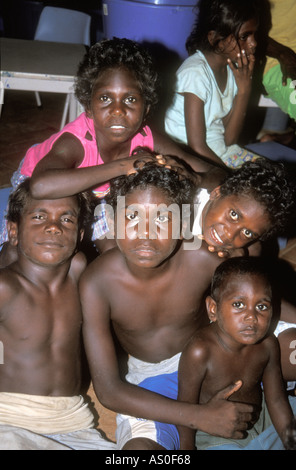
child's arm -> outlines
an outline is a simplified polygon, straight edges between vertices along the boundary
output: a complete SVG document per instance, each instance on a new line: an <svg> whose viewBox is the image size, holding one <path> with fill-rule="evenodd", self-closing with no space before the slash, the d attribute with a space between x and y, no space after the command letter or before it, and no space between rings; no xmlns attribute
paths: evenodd
<svg viewBox="0 0 296 470"><path fill-rule="evenodd" d="M153 130L153 134L155 150L156 151L165 155L177 156L183 160L190 165L195 172L202 172L202 173L210 171L214 168L222 169L226 168L220 158L216 156L216 159L211 158L215 155L208 146L207 148L210 152L207 155L205 148L201 148L201 151L189 144L188 151L182 147L172 140L169 136L161 134ZM195 135L197 128L195 125ZM187 92L185 95L189 95ZM198 135L200 132L198 130Z"/></svg>
<svg viewBox="0 0 296 470"><path fill-rule="evenodd" d="M184 110L185 122L188 144L194 151L208 158L212 161L224 167L226 167L222 161L208 146L206 142L206 127L204 115L204 102L193 93L184 93Z"/></svg>
<svg viewBox="0 0 296 470"><path fill-rule="evenodd" d="M203 379L206 373L208 357L206 350L202 348L202 344L198 343L193 339L186 347L181 356L179 364L178 377L178 401L192 403L198 403L199 401L200 392ZM195 449L195 430L182 426L178 426L180 441L180 450L191 450Z"/></svg>
<svg viewBox="0 0 296 470"><path fill-rule="evenodd" d="M231 385L217 395L205 405L193 405L189 403L181 403L123 381L120 376L114 343L111 331L110 306L106 284L104 277L100 273L108 271L108 266L104 262L105 256L110 256L111 252L101 256L88 267L82 276L80 287L83 315L83 335L87 357L96 394L100 402L106 407L120 413L132 415L141 418L153 420L201 429L207 432L214 432L224 437L230 437L241 438L251 419L253 407L249 405L227 401L229 393L236 391L240 385Z"/></svg>
<svg viewBox="0 0 296 470"><path fill-rule="evenodd" d="M266 55L272 57L276 58L280 64L282 73L282 85L286 86L287 82L287 78L291 78L293 81L296 77L296 53L290 48L286 46L279 43L273 39L268 36Z"/></svg>
<svg viewBox="0 0 296 470"><path fill-rule="evenodd" d="M287 428L289 429L293 420L293 413L289 403L283 381L280 363L280 352L278 342L274 336L270 336L265 340L267 345L269 348L269 360L263 374L263 385L265 397L269 413L276 430L284 444L285 442Z"/></svg>
<svg viewBox="0 0 296 470"><path fill-rule="evenodd" d="M84 151L80 142L76 137L69 133L65 133L55 142L50 152L43 158L39 161L34 170L31 179L31 190L33 197L37 199L56 198L61 198L70 196L97 186L114 178L121 175L125 175L134 170L133 164L139 157L128 157L116 160L105 164L81 168L77 168L83 160ZM149 156L150 160L154 157Z"/></svg>
<svg viewBox="0 0 296 470"><path fill-rule="evenodd" d="M255 63L255 57L251 54L248 59L244 51L243 50L237 60L237 67L228 59L228 64L234 75L238 90L231 110L223 120L225 131L225 142L227 146L237 143L243 126L248 104L251 91L252 81L252 76Z"/></svg>

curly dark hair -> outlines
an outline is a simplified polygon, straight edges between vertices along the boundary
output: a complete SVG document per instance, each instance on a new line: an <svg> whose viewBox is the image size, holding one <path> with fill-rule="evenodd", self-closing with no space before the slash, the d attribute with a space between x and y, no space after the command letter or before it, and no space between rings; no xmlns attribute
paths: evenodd
<svg viewBox="0 0 296 470"><path fill-rule="evenodd" d="M75 95L86 110L90 108L91 98L93 87L99 75L108 68L124 68L129 70L135 77L145 101L146 108L155 106L158 100L157 91L157 87L158 77L151 57L147 50L142 47L138 43L128 39L115 38L103 40L93 45L85 55L79 66L75 82Z"/></svg>
<svg viewBox="0 0 296 470"><path fill-rule="evenodd" d="M19 223L23 214L25 206L32 197L30 191L30 178L26 178L9 196L9 204L6 219L9 221ZM79 210L78 225L78 230L85 228L92 220L93 216L91 195L87 192L80 192L76 196L78 203Z"/></svg>
<svg viewBox="0 0 296 470"><path fill-rule="evenodd" d="M194 27L186 42L186 47L190 56L198 49L202 51L213 50L218 51L218 45L220 41L225 39L229 36L233 34L237 40L239 31L243 23L253 18L259 18L259 5L258 0L199 0L197 7L197 15ZM217 35L215 42L212 46L207 38L210 31L215 31Z"/></svg>
<svg viewBox="0 0 296 470"><path fill-rule="evenodd" d="M271 225L271 229L262 236L261 240L268 238L273 235L285 234L291 223L291 219L295 219L296 199L296 190L295 181L289 176L288 171L284 164L276 162L263 158L244 163L240 168L233 170L231 174L225 179L220 188L221 196L236 195L245 195L251 197L264 207L270 219Z"/></svg>
<svg viewBox="0 0 296 470"><path fill-rule="evenodd" d="M259 275L263 277L270 286L272 290L275 288L274 280L269 268L270 268L268 261L263 259L262 257L236 257L230 258L222 262L216 269L211 282L211 296L218 304L219 302L221 294L221 289L227 285L230 276L247 275Z"/></svg>
<svg viewBox="0 0 296 470"><path fill-rule="evenodd" d="M114 208L117 206L117 196L125 196L137 189L142 189L144 190L152 186L162 191L172 204L176 204L180 207L184 204L192 205L196 187L190 179L184 177L180 177L176 171L157 164L152 161L144 163L144 166L135 173L125 176L121 176L110 181L110 192L105 200Z"/></svg>

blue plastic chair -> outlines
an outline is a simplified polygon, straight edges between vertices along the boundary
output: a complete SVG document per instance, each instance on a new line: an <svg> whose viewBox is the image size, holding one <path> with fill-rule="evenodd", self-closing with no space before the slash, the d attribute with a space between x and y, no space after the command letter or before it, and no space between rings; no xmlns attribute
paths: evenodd
<svg viewBox="0 0 296 470"><path fill-rule="evenodd" d="M68 9L55 7L44 7L41 13L34 37L34 40L38 40L56 42L83 44L90 47L90 36L91 16L82 12ZM66 98L60 129L64 127L69 109L70 95L68 94ZM37 105L41 107L41 100L38 92L36 91L35 93Z"/></svg>

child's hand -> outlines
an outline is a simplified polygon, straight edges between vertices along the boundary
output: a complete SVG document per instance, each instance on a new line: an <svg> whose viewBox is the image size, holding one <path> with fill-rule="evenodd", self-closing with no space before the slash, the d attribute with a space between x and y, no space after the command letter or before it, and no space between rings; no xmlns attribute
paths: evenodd
<svg viewBox="0 0 296 470"><path fill-rule="evenodd" d="M149 162L153 162L158 165L172 170L178 173L180 178L186 178L191 179L197 186L200 181L200 176L196 173L190 168L187 169L181 161L177 158L172 157L167 155L153 155L146 153L142 153L137 156L129 158L132 163L132 168L126 174L132 174L142 169L145 164Z"/></svg>
<svg viewBox="0 0 296 470"><path fill-rule="evenodd" d="M228 63L234 75L238 89L238 94L245 94L250 92L253 73L255 62L255 56L251 53L248 57L243 49L242 52L237 54L237 61L236 65L228 58Z"/></svg>
<svg viewBox="0 0 296 470"><path fill-rule="evenodd" d="M217 247L210 245L208 245L208 251L212 252L217 252L217 254L220 258L224 258L226 259L232 257L246 256L248 254L248 250L245 247L233 249L229 250L230 249L217 249Z"/></svg>
<svg viewBox="0 0 296 470"><path fill-rule="evenodd" d="M285 438L284 443L286 450L296 450L296 417L294 417L294 419L286 431L286 435Z"/></svg>
<svg viewBox="0 0 296 470"><path fill-rule="evenodd" d="M180 178L186 178L191 180L197 185L199 184L200 180L200 176L196 173L190 168L187 169L185 165L184 167L184 162L179 161L179 159L171 156L165 155L156 155L157 162L162 166L164 166L169 169L171 169L177 172Z"/></svg>

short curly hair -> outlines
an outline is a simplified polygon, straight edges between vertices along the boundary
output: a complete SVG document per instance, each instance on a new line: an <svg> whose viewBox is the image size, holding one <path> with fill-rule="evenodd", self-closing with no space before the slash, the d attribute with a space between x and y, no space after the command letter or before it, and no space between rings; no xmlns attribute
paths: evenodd
<svg viewBox="0 0 296 470"><path fill-rule="evenodd" d="M249 275L258 275L263 277L270 286L273 291L274 287L274 279L272 275L268 261L261 257L245 257L242 256L230 258L222 262L216 269L212 278L210 291L213 299L218 303L221 298L221 294L227 285L230 276Z"/></svg>
<svg viewBox="0 0 296 470"><path fill-rule="evenodd" d="M158 76L151 56L146 49L136 42L125 38L115 38L103 40L93 45L85 55L79 66L75 82L75 95L86 110L90 108L93 87L99 75L107 69L112 68L123 68L128 70L135 76L144 99L146 108L153 108L156 104L158 100L157 90L158 84Z"/></svg>
<svg viewBox="0 0 296 470"><path fill-rule="evenodd" d="M195 184L189 178L180 177L176 171L157 164L152 161L150 162L146 162L142 168L135 173L125 176L121 176L113 179L110 183L110 192L107 197L107 201L114 209L117 204L117 196L125 196L131 193L135 190L140 189L144 190L152 186L162 191L172 204L177 204L180 208L184 203L192 206L196 188Z"/></svg>
<svg viewBox="0 0 296 470"><path fill-rule="evenodd" d="M283 163L274 162L264 158L258 158L257 160L244 163L241 167L233 171L224 181L220 187L220 193L222 197L230 195L249 196L263 206L270 219L271 227L261 238L261 240L268 238L273 235L285 234L290 226L292 219L295 219L295 212L296 188L295 183L288 173L287 169Z"/></svg>
<svg viewBox="0 0 296 470"><path fill-rule="evenodd" d="M9 221L19 223L23 214L26 205L32 198L30 191L30 178L26 178L9 196L9 202L7 214L6 219ZM92 202L91 195L87 192L82 192L75 195L77 199L78 203L79 210L78 225L78 230L83 229L92 221L93 217L92 206Z"/></svg>

